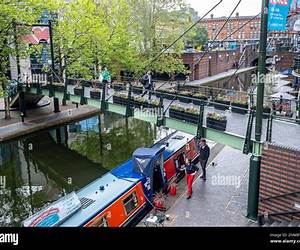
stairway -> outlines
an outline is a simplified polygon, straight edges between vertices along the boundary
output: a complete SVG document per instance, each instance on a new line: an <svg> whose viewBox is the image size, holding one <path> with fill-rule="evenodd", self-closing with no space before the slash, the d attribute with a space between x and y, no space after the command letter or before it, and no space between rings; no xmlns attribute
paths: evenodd
<svg viewBox="0 0 300 250"><path fill-rule="evenodd" d="M264 227L300 227L300 221L275 221L271 222L266 222L261 226Z"/></svg>

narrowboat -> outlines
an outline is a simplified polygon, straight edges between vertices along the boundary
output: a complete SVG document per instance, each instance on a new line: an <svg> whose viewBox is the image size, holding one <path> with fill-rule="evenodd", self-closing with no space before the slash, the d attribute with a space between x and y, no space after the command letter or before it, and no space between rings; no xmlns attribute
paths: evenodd
<svg viewBox="0 0 300 250"><path fill-rule="evenodd" d="M196 144L196 137L182 132L176 131L159 141L149 148L137 148L133 154L132 158L118 166L112 170L81 189L77 192L73 192L61 198L22 222L24 227L52 227L56 226L65 227L111 227L132 226L138 223L151 209L154 194L161 191L168 192L169 187L174 181L178 181L178 172L182 164L188 159L196 160L198 155Z"/></svg>

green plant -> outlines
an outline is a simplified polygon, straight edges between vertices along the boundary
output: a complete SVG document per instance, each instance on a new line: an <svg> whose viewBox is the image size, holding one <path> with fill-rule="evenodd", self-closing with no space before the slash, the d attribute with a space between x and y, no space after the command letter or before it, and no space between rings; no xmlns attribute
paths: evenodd
<svg viewBox="0 0 300 250"><path fill-rule="evenodd" d="M91 91L93 92L96 92L100 93L101 91L101 89L97 88L94 87L94 89L93 87Z"/></svg>
<svg viewBox="0 0 300 250"><path fill-rule="evenodd" d="M160 104L159 100L151 100L151 104L154 106L159 106Z"/></svg>
<svg viewBox="0 0 300 250"><path fill-rule="evenodd" d="M225 96L218 96L216 99L216 101L220 101L229 102L231 101Z"/></svg>
<svg viewBox="0 0 300 250"><path fill-rule="evenodd" d="M128 98L127 94L117 92L117 93L114 94L114 96L119 97L124 99L128 99Z"/></svg>
<svg viewBox="0 0 300 250"><path fill-rule="evenodd" d="M248 103L248 101L246 100L240 99L236 99L231 103L236 104L247 105Z"/></svg>
<svg viewBox="0 0 300 250"><path fill-rule="evenodd" d="M185 112L193 114L199 114L199 110L194 108L187 108L186 110L185 108Z"/></svg>
<svg viewBox="0 0 300 250"><path fill-rule="evenodd" d="M187 96L192 96L192 93L188 91L183 91L179 93L182 95Z"/></svg>
<svg viewBox="0 0 300 250"><path fill-rule="evenodd" d="M213 112L209 113L207 115L208 119L209 118L220 121L226 121L227 119L225 115L223 115Z"/></svg>
<svg viewBox="0 0 300 250"><path fill-rule="evenodd" d="M201 93L194 93L192 96L196 98L199 98L204 97L206 96Z"/></svg>
<svg viewBox="0 0 300 250"><path fill-rule="evenodd" d="M172 105L171 105L170 109L171 107L171 109L183 112L186 110L184 108L178 105L174 104Z"/></svg>

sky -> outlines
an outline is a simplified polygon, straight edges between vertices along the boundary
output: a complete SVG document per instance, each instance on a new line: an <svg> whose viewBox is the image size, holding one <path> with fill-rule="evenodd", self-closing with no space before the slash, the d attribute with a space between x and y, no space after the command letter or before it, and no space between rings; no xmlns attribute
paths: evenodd
<svg viewBox="0 0 300 250"><path fill-rule="evenodd" d="M242 0L236 12L239 12L239 14L244 16L247 15L254 15L258 14L261 10L262 2L262 0ZM198 13L199 17L200 16L204 14L211 8L220 1L218 0L186 0ZM223 1L212 13L213 13L215 17L228 16L229 16L232 11L239 0L223 0ZM206 17L209 17L211 13L210 14Z"/></svg>

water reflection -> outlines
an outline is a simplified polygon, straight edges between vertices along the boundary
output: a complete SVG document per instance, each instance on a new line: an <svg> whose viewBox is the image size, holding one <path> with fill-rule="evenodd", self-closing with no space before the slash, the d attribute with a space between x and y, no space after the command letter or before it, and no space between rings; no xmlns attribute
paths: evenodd
<svg viewBox="0 0 300 250"><path fill-rule="evenodd" d="M115 114L108 113L104 115L36 134L11 142L0 145L0 193L0 226L19 226L23 220L47 203L57 199L62 195L71 191L79 189L124 161L131 157L132 152L139 147L151 145L156 140L166 135L167 131L159 130L153 125L139 120L127 119Z"/></svg>

